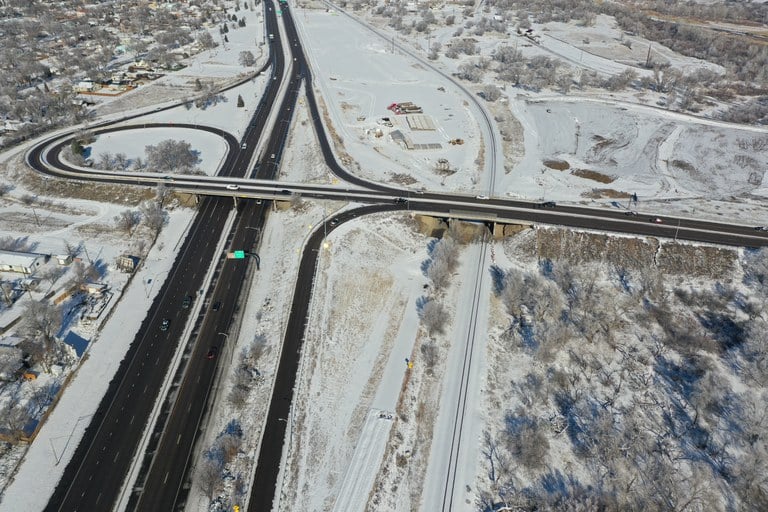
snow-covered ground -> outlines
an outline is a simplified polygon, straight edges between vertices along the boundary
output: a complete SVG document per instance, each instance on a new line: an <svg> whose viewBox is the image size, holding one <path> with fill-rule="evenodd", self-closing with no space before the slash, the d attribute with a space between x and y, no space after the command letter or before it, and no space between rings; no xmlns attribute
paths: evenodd
<svg viewBox="0 0 768 512"><path fill-rule="evenodd" d="M24 444L17 447L24 459L14 473L14 467L7 467L5 477L12 477L13 481L3 492L0 510L42 510L72 455L102 396L148 310L150 304L167 274L174 257L177 246L192 217L191 211L182 209L170 212L167 224L138 272L132 276L130 284L126 282L127 274L120 273L115 267L115 260L130 243L113 231L108 230L86 241L86 249L94 260L99 260L108 269L104 281L115 292L113 308L107 322L85 326L76 323L69 331L89 341L74 378L69 383L55 408L25 454ZM98 211L106 205L77 204L81 211L90 208ZM71 241L79 240L75 229L63 237ZM18 237L20 232L14 232L6 228L2 232ZM113 205L112 213L117 214L123 208ZM43 243L50 240L42 235ZM20 302L13 307L24 307Z"/></svg>
<svg viewBox="0 0 768 512"><path fill-rule="evenodd" d="M763 176L768 163L767 128L729 124L655 107L660 95L632 90L608 93L597 90L554 96L551 91L536 92L505 86L503 99L486 105L496 117L512 115L516 122L515 144L505 154L506 173L497 173L495 195L610 205L613 200L637 193L641 210L651 213L663 207L665 211L747 223L766 223ZM427 40L422 34L405 37L382 25L382 20L364 12L358 14L394 39L380 37L338 12L296 7L298 25L308 42L305 49L316 76L315 84L329 109L331 121L363 177L392 182L393 173L412 177L415 185L435 190L472 193L483 176L475 160L482 152L476 120L466 118L469 112L459 90L427 68L431 65L452 74L467 57L416 61L397 49L392 53L392 42L423 50ZM611 20L601 15L593 27L547 23L545 33L558 39L558 51L568 61L578 61L580 66L604 73L604 60L621 61L617 48L625 48ZM423 107L438 129L434 132L410 132L402 127L402 116L395 116L385 107L394 101L411 101ZM422 137L421 141L443 141L440 150L404 150L389 135L396 130ZM681 56L654 44L671 64L681 69L712 67L708 63ZM597 31L606 35L594 44L609 49L600 56L581 51L585 37L591 41ZM456 174L441 176L435 172L437 160L445 157ZM371 134L381 116L396 120L392 128L380 125L382 138ZM456 29L438 26L429 36L437 40ZM487 58L496 45L483 46L484 37L475 37ZM444 142L457 136L465 139L465 146L450 146ZM568 163L563 171L546 166L550 160ZM636 46L647 46L650 42L638 40ZM524 54L537 48L520 47ZM456 132L454 121L459 123L462 133Z"/></svg>
<svg viewBox="0 0 768 512"><path fill-rule="evenodd" d="M24 179L20 156L33 142L7 151L0 159L6 172L0 179L15 187L0 199L0 237L26 238L41 252L63 255L65 241L75 246L82 244L81 258L99 261L104 269L101 281L108 285L114 294L106 323L72 324L63 335L71 333L87 341L88 347L59 402L30 446L20 445L5 451L0 459L0 511L42 510L68 462L154 297L161 287L193 215L190 209L169 209L167 222L139 271L130 279L115 268L116 257L124 253L139 254L149 239L138 232L129 238L114 229L114 218L126 209L125 205L47 196L52 190L36 190ZM142 122L162 122L200 124L223 128L240 137L264 87L264 78L257 78L224 93L218 103L204 109L180 107L142 117L136 129L99 137L92 147L92 156L102 152L125 153L129 159L144 157L144 146L169 138L188 141L200 154L200 168L207 174L214 174L225 156L226 147L223 141L206 133L168 128L142 129ZM248 70L238 64L239 51L253 48L253 41L261 32L261 11L240 11L248 19L248 27L229 31L227 47L202 53L189 59L189 67L177 74L170 74L152 84L115 98L101 98L96 111L117 118L168 100L180 101L195 94L194 81L198 77L204 82L217 77L229 83ZM71 368L65 368L58 378L43 374L37 380L23 384L21 394L28 396L52 383L60 382L70 374ZM26 299L21 299L11 310L2 312L3 326L6 318L17 317ZM21 197L32 194L37 198L31 207L22 204ZM238 94L243 96L246 105L243 109L236 106ZM72 273L63 276L54 285L61 287ZM267 56L256 51L259 67Z"/></svg>
<svg viewBox="0 0 768 512"><path fill-rule="evenodd" d="M467 318L463 287L474 287L478 245L468 245L444 301L452 315L440 342L438 363L432 369L419 364L426 337L419 325L417 302L426 293L421 264L427 256L427 239L416 232L409 215L377 215L345 224L331 234L320 261L309 330L290 424L286 464L280 479L280 510L431 510L438 477L431 475L447 441L442 398L455 389L451 370ZM663 211L755 224L768 224L763 176L768 160L767 130L723 124L654 107L660 96L647 93L590 91L564 96L505 88L505 99L485 104L495 118L514 117L512 141L505 159L508 171L498 170L494 195L604 204L637 192L641 211ZM381 38L333 10L292 7L327 115L339 148L351 157L346 167L368 180L474 195L482 190L487 143L459 87L431 71L432 64L450 75L466 58L415 61L392 43L423 51L429 40L424 36ZM301 247L312 228L344 204L305 204L301 207L273 212L261 238L261 270L255 274L232 356L241 360L222 376L217 413L208 421L202 448L212 447L233 419L238 419L244 430L241 449L228 469L232 472L213 496L220 496L214 509L243 503L258 442ZM157 290L190 214L175 212L140 275L135 277L74 380L49 419L0 501L0 510L41 509L131 338L152 296ZM595 27L555 24L535 28L542 37L541 47L492 34L478 39L485 56L501 41L518 41L525 54L559 55L575 66L610 74L622 72L647 50L647 41L633 40L631 49L621 44L610 19L600 17ZM112 116L195 94L195 78L231 84L244 70L237 62L238 52L260 38L260 12L248 13L248 28L228 32L230 44L192 58L188 67L149 86L99 104L98 111ZM259 78L224 94L226 100L204 109L182 107L145 116L141 121L203 124L224 128L239 137L251 112L235 106L241 94L249 111L265 86ZM169 128L144 133L140 130L100 137L91 150L141 156L145 145L166 138L184 139L200 151L207 174L225 156L217 138ZM282 162L283 178L292 181L337 182L328 176L317 151L303 103L298 107L291 140ZM27 218L24 228L7 232L15 236L28 230L48 245L77 234L77 225L106 224L124 207L83 204L81 219L50 215L48 228L38 230ZM485 367L479 362L471 393L470 435L466 437L460 501L474 501L473 479L484 421L477 410L482 401ZM386 109L390 103L416 102L434 124L435 130L413 130L406 119ZM199 453L189 510L204 510L210 505L200 482L205 457ZM29 213L18 201L27 190L18 187L2 205L3 222ZM249 374L249 393L243 405L233 405L230 392L244 370ZM676 66L716 68L655 46L654 50ZM389 136L398 129L415 144L440 144L440 149L405 149ZM121 241L107 238L97 244L105 260L119 251ZM442 27L431 34L433 40L448 40L455 27ZM240 357L255 344L262 348L254 360ZM55 222L54 241L45 236ZM465 144L452 146L448 141L459 137ZM382 30L381 21L361 13Z"/></svg>

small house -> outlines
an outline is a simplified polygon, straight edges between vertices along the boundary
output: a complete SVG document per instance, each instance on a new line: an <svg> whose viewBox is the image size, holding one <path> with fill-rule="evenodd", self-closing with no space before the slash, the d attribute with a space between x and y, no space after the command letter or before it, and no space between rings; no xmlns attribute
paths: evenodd
<svg viewBox="0 0 768 512"><path fill-rule="evenodd" d="M0 272L12 272L30 275L34 273L40 266L47 262L50 256L36 253L0 250Z"/></svg>
<svg viewBox="0 0 768 512"><path fill-rule="evenodd" d="M140 262L140 258L135 256L129 255L120 255L117 260L117 265L118 269L124 272L130 273L134 272Z"/></svg>

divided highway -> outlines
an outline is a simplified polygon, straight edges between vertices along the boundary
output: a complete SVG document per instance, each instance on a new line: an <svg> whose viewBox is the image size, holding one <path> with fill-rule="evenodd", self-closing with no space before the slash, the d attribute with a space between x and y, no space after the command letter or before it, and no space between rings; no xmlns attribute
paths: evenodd
<svg viewBox="0 0 768 512"><path fill-rule="evenodd" d="M242 141L223 131L196 125L174 125L185 128L210 130L226 140L230 150L219 178L187 176L166 180L161 177L127 173L109 173L72 168L59 159L59 149L68 144L68 135L53 138L29 152L27 161L38 171L110 183L151 186L158 182L192 193L230 196L204 199L171 273L151 309L54 494L46 510L110 510L115 503L153 406L189 315L180 305L186 295L196 296L211 261L220 261L209 303L222 303L219 311L208 311L195 328L199 341L189 349L187 366L157 433L156 445L145 461L128 508L132 510L178 510L185 505L189 466L219 364L223 361L205 357L213 345L222 353L228 341L228 332L251 262L222 261L215 249L235 197L240 197L235 228L228 236L231 249L253 250L266 216L266 205L248 198L284 198L294 191L307 198L342 199L374 204L338 215L338 221L378 211L409 210L441 216L485 221L541 223L740 246L767 246L768 234L751 227L648 214L628 215L622 211L444 194L407 191L372 183L351 175L336 162L312 89L312 80L289 9L283 5L283 20L293 59L293 67L271 136L255 169L250 169L253 153L261 139L286 63L277 37L271 45L272 76L263 99ZM306 323L317 253L324 232L318 229L310 238L304 250L250 496L248 511L264 511L272 509L287 423L279 420L288 417ZM311 185L270 183L277 171L302 81L306 84L307 101L326 163L336 175L361 189ZM279 34L272 1L265 0L265 19L268 33ZM145 124L112 128L103 125L98 132L167 125ZM170 329L161 332L160 327L163 318L170 318ZM242 142L250 149L241 151ZM335 226L325 225L329 233Z"/></svg>
<svg viewBox="0 0 768 512"><path fill-rule="evenodd" d="M197 291L201 289L207 267L221 256L214 252L233 204L231 198L204 198L188 235L169 275L121 365L50 501L45 510L75 511L111 510L116 502L153 405L177 348L189 311L181 307L186 296L199 297ZM251 151L241 151L240 146L229 134L219 132L228 142L230 151L221 169L222 176L243 176L248 173L253 151L261 135L270 108L261 108L256 113L245 138L251 147ZM49 157L41 146L27 154L29 164L42 172L53 172L44 160ZM264 95L263 105L271 106L277 94L276 81L270 81ZM271 56L274 73L282 74L282 52L273 52ZM191 359L189 372L203 373L212 367ZM121 177L116 180L104 178L100 180L136 185L136 178ZM276 30L277 22L273 14L266 17L268 30ZM59 165L58 152L52 151L49 158L50 165ZM181 485L166 480L156 483L171 486L175 492ZM195 345L192 349L191 358L208 347ZM165 318L171 320L168 330L162 331L159 326ZM147 510L161 510L149 502ZM58 145L66 144L66 136L61 136Z"/></svg>

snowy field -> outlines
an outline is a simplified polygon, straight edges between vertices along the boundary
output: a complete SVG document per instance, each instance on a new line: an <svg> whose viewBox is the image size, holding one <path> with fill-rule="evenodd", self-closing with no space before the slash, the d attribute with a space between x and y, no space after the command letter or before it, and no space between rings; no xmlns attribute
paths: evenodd
<svg viewBox="0 0 768 512"><path fill-rule="evenodd" d="M286 463L280 477L279 510L434 510L442 477L434 468L444 465L450 398L456 393L455 372L460 342L468 324L466 303L481 253L479 244L462 245L460 263L440 298L450 313L442 334L427 335L419 320L420 299L429 293L422 267L430 240L417 232L409 215L377 215L345 224L330 235L320 261L307 340L288 431ZM734 126L658 108L659 95L589 91L565 96L506 87L500 100L482 105L497 119L511 118L504 165L495 177L494 196L618 206L636 192L640 211L661 211L749 224L768 224L763 175L768 165L767 131L759 128ZM427 37L396 35L367 13L361 14L388 35L382 38L334 10L293 8L332 135L348 169L366 179L408 187L476 195L488 183L487 144L460 88L430 68L453 74L465 58L426 60ZM255 273L233 351L217 396L217 413L209 419L197 460L188 510L228 510L245 500L290 301L298 258L304 240L319 223L346 204L307 203L273 212L261 238L261 271ZM192 214L187 210L174 210L141 271L128 283L110 267L104 279L123 296L108 321L97 331L74 331L90 340L88 355L19 467L25 449L15 448L3 456L0 471L0 510L42 509L165 274ZM486 479L484 429L497 436L513 403L499 383L522 380L523 373L500 363L532 364L529 351L511 355L501 340L508 319L486 282L477 335L489 343L479 345L470 398L473 403L460 465L458 498L472 511L480 498L499 490ZM40 227L20 198L36 191L19 186L0 200L0 236L25 237L53 251L65 240L80 242L109 264L131 241L103 230L126 206L69 200L66 208L39 208ZM229 45L191 58L187 68L123 96L101 102L96 111L114 117L194 95L196 78L230 84L248 70L237 64L238 53L261 37L261 12L240 12L248 15L248 28L229 31ZM543 36L541 46L520 46L523 53L559 56L574 66L608 75L636 66L650 42L633 38L631 49L622 43L611 19L600 17L592 28L552 23L534 29ZM142 121L202 124L224 128L239 138L265 85L261 77L223 94L221 101L204 109L184 106L146 116ZM224 157L225 145L214 136L169 128L101 136L92 146L92 155L108 151L143 158L143 147L169 137L187 141L200 153L202 170L211 175ZM282 166L284 180L338 183L323 166L302 99ZM211 486L206 484L208 453L234 432L239 444L227 466L227 477ZM386 108L392 103L406 101L419 105L435 129L421 130ZM500 266L535 271L535 260L518 261L514 242L494 246ZM654 45L654 51L681 68L717 68ZM514 45L517 38L489 34L478 43L486 57L502 40ZM572 469L579 464L562 437L551 440L552 454L562 453ZM396 129L414 144L439 144L439 149L406 149L390 136ZM455 28L442 27L432 33L432 41L447 41ZM434 364L421 364L429 344L438 345ZM519 490L536 482L532 473L514 482ZM418 61L398 49L402 44L426 57ZM680 281L678 286L714 286L713 281ZM572 473L588 484L585 468L577 467ZM481 261L485 281L493 258ZM246 108L236 108L238 94L245 99ZM18 168L18 152L7 160ZM476 93L480 86L462 83Z"/></svg>

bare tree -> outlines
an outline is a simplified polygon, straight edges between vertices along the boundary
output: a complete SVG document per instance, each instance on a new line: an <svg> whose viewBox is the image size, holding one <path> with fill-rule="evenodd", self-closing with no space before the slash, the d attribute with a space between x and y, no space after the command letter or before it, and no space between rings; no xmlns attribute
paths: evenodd
<svg viewBox="0 0 768 512"><path fill-rule="evenodd" d="M72 266L72 279L71 277L70 285L78 290L80 290L85 284L98 278L98 272L95 266L91 263L87 265L80 261L76 261Z"/></svg>
<svg viewBox="0 0 768 512"><path fill-rule="evenodd" d="M113 170L115 165L115 158L113 154L108 152L103 152L98 155L98 160L97 165L99 169L106 170Z"/></svg>
<svg viewBox="0 0 768 512"><path fill-rule="evenodd" d="M191 172L200 161L199 155L199 151L193 150L190 144L184 141L178 141L170 139L159 142L157 145L149 145L144 148L147 156L147 167L160 172Z"/></svg>
<svg viewBox="0 0 768 512"><path fill-rule="evenodd" d="M6 305L10 307L13 303L13 295L14 286L12 282L2 281L0 284L0 291L2 291L4 301L5 301Z"/></svg>
<svg viewBox="0 0 768 512"><path fill-rule="evenodd" d="M481 93L483 98L489 102L493 102L499 99L501 95L501 93L499 89L496 85L492 84L487 84L481 88Z"/></svg>
<svg viewBox="0 0 768 512"><path fill-rule="evenodd" d="M242 438L231 434L225 434L218 439L217 443L223 454L225 463L230 463L237 455L242 444Z"/></svg>
<svg viewBox="0 0 768 512"><path fill-rule="evenodd" d="M421 344L420 350L422 358L428 370L431 371L438 362L439 350L437 346L433 343L428 341Z"/></svg>
<svg viewBox="0 0 768 512"><path fill-rule="evenodd" d="M432 260L427 270L427 276L432 282L435 290L439 291L444 289L449 283L451 274L449 266L445 259L439 258Z"/></svg>
<svg viewBox="0 0 768 512"><path fill-rule="evenodd" d="M134 210L125 210L118 215L114 217L115 223L117 228L125 232L129 236L131 236L135 227L139 224L140 216L138 212Z"/></svg>
<svg viewBox="0 0 768 512"><path fill-rule="evenodd" d="M204 457L201 462L198 472L198 484L203 494L211 501L212 501L215 496L222 481L221 476L222 468L218 462L208 457Z"/></svg>
<svg viewBox="0 0 768 512"><path fill-rule="evenodd" d="M46 372L50 372L50 365L55 356L57 342L56 335L62 324L62 313L60 307L48 302L29 301L26 306L22 318L22 331L28 336L30 341L29 350L34 360L42 364Z"/></svg>
<svg viewBox="0 0 768 512"><path fill-rule="evenodd" d="M436 333L443 333L449 318L448 313L442 304L434 300L429 300L423 306L420 311L421 320L430 336Z"/></svg>
<svg viewBox="0 0 768 512"><path fill-rule="evenodd" d="M116 153L114 156L114 166L119 170L125 171L130 165L130 161L125 153Z"/></svg>
<svg viewBox="0 0 768 512"><path fill-rule="evenodd" d="M21 402L20 397L14 392L9 400L8 400L0 411L0 417L2 417L4 425L7 430L14 438L18 439L22 436L24 427L29 421L29 415L26 408Z"/></svg>
<svg viewBox="0 0 768 512"><path fill-rule="evenodd" d="M146 201L140 205L140 211L143 223L150 229L155 237L157 236L165 223L166 219L165 213L159 203L155 201Z"/></svg>
<svg viewBox="0 0 768 512"><path fill-rule="evenodd" d="M250 51L245 51L239 52L239 64L244 67L251 67L255 65L256 61L254 54Z"/></svg>
<svg viewBox="0 0 768 512"><path fill-rule="evenodd" d="M73 245L70 241L66 240L63 242L64 246L64 253L71 259L77 257L81 250L81 245Z"/></svg>
<svg viewBox="0 0 768 512"><path fill-rule="evenodd" d="M477 82L481 80L483 75L483 71L477 66L473 64L469 63L463 63L458 66L456 74L457 77L471 82Z"/></svg>
<svg viewBox="0 0 768 512"><path fill-rule="evenodd" d="M158 183L155 189L155 199L160 207L163 209L168 198L172 196L173 193L172 190L167 187L162 183Z"/></svg>

